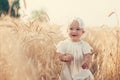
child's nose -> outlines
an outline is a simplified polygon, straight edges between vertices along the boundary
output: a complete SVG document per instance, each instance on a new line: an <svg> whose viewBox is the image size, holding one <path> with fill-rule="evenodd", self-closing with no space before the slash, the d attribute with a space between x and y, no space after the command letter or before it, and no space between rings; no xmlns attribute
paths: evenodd
<svg viewBox="0 0 120 80"><path fill-rule="evenodd" d="M76 30L72 30L72 32L76 32Z"/></svg>

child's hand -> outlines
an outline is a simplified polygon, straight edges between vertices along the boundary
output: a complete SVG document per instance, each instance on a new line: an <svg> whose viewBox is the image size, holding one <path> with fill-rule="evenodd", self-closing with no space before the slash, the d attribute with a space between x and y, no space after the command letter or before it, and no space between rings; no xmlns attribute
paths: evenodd
<svg viewBox="0 0 120 80"><path fill-rule="evenodd" d="M90 65L91 61L91 54L84 54L84 61L82 63L81 67L84 69L88 69Z"/></svg>
<svg viewBox="0 0 120 80"><path fill-rule="evenodd" d="M65 62L69 62L73 60L74 58L72 54L66 54L65 57Z"/></svg>
<svg viewBox="0 0 120 80"><path fill-rule="evenodd" d="M81 67L84 69L89 69L89 63L87 62L83 62Z"/></svg>
<svg viewBox="0 0 120 80"><path fill-rule="evenodd" d="M64 54L59 57L61 61L65 62L69 62L73 60L74 56L73 58L73 55L69 54Z"/></svg>

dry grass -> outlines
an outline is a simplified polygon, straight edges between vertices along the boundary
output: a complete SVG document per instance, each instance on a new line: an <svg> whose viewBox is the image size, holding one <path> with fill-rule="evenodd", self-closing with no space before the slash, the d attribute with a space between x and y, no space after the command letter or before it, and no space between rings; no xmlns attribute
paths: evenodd
<svg viewBox="0 0 120 80"><path fill-rule="evenodd" d="M120 57L119 59L120 55L120 28L118 27L114 28L96 28L88 29L88 31L87 35L89 35L84 39L86 40L93 46L95 51L94 50L93 59L92 70L95 76L96 80L120 80Z"/></svg>
<svg viewBox="0 0 120 80"><path fill-rule="evenodd" d="M52 25L48 23L42 23L35 21L30 21L26 23L22 22L19 20L8 18L4 18L0 20L0 80L58 80L59 75L61 67L61 63L60 62L55 56L55 52L56 48L55 47L56 43L64 38L60 33L59 26L54 24L55 25ZM96 80L120 80L120 54L120 40L119 42L120 36L120 28L87 28L87 32L86 33L87 35L84 39L89 42L94 49L93 58L93 64L92 62L91 70L95 76Z"/></svg>

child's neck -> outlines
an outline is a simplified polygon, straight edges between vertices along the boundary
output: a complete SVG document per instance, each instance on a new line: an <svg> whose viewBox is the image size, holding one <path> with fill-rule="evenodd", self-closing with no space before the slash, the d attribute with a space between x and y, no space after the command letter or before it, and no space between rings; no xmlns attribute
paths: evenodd
<svg viewBox="0 0 120 80"><path fill-rule="evenodd" d="M82 40L79 40L81 39L75 40L70 39L70 41L74 42L78 42Z"/></svg>

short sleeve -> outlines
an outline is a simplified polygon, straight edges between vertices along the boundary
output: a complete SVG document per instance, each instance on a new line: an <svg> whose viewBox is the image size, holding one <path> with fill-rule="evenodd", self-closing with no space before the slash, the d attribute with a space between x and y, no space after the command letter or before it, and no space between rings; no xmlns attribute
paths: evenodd
<svg viewBox="0 0 120 80"><path fill-rule="evenodd" d="M83 54L93 53L92 52L93 48L86 42L84 42L82 48Z"/></svg>
<svg viewBox="0 0 120 80"><path fill-rule="evenodd" d="M62 41L58 43L56 47L57 48L56 52L63 54L65 54L65 43Z"/></svg>

